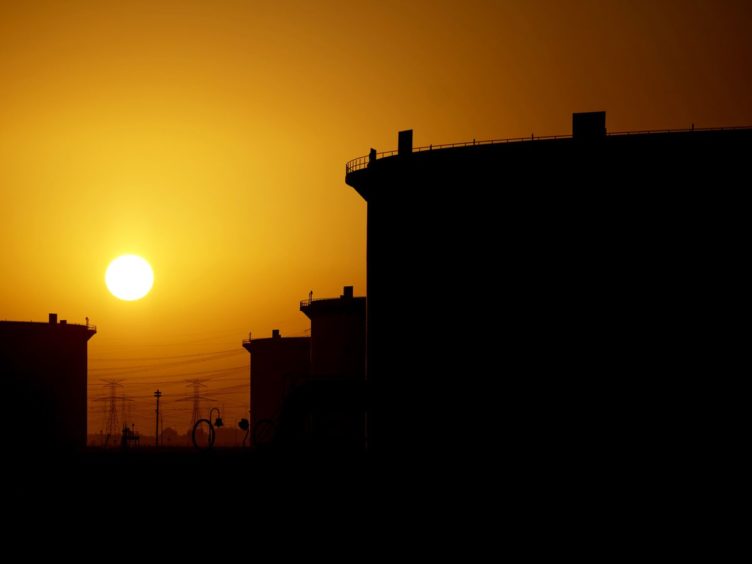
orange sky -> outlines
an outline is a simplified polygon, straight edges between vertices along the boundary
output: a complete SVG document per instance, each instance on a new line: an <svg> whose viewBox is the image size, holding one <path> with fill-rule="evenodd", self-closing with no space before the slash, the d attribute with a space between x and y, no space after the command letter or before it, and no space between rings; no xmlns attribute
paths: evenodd
<svg viewBox="0 0 752 564"><path fill-rule="evenodd" d="M206 395L216 398L230 424L247 415L247 354L239 345L249 331L265 337L276 327L286 335L303 335L309 325L296 306L312 288L316 296L337 296L346 283L365 293L365 203L343 183L345 161L368 152L395 148L398 129L414 128L416 145L569 132L572 111L607 110L609 130L752 125L752 10L748 1L502 1L258 2L248 1L0 2L0 319L45 321L48 311L76 323L88 316L100 331L90 342L90 398L104 394L101 378L122 378L137 427L148 433L153 427L151 394L158 385L164 392L165 426L187 428L191 403L174 401L188 394L186 378L207 377ZM155 267L155 289L141 302L120 302L104 286L104 272L110 260L122 253L141 254ZM91 401L90 433L102 428L101 402Z"/></svg>

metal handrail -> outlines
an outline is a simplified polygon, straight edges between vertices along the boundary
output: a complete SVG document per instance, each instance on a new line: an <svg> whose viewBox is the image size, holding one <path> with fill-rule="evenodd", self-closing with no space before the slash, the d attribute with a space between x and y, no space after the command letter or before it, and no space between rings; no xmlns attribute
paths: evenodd
<svg viewBox="0 0 752 564"><path fill-rule="evenodd" d="M412 153L436 150L471 146L496 144L527 141L543 139L560 139L572 137L569 135L558 135L537 137L533 135L530 137L525 137L498 139L482 140L475 140L464 142L459 142L416 147L412 149ZM370 155L365 155L346 162L346 174L366 167L371 160ZM379 159L397 155L399 150L391 150L376 153L374 158Z"/></svg>
<svg viewBox="0 0 752 564"><path fill-rule="evenodd" d="M530 141L564 139L571 139L572 135L535 136L534 134L528 137L521 137L483 140L475 140L464 142L424 146L413 148L411 152L419 152L462 147L511 143ZM620 136L639 135L659 133L674 133L704 131L720 131L750 129L752 126L733 126L729 127L669 129L653 130L624 131L610 132L606 136ZM346 163L346 174L362 169L367 167L371 159L370 155L365 155L351 160ZM397 155L398 149L375 153L375 160Z"/></svg>
<svg viewBox="0 0 752 564"><path fill-rule="evenodd" d="M341 298L332 297L328 298L318 298L314 299L310 298L306 299L300 301L300 308L309 306L314 302L328 301L332 301L340 299Z"/></svg>

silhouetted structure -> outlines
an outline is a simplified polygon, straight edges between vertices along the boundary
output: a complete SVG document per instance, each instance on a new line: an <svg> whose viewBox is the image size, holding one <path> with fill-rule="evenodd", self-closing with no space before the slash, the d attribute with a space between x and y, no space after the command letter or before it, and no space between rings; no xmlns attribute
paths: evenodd
<svg viewBox="0 0 752 564"><path fill-rule="evenodd" d="M251 354L251 409L252 435L257 443L261 425L268 427L263 432L268 440L273 433L275 442L282 447L345 450L362 450L365 445L365 404L364 399L365 357L366 297L354 297L353 286L346 286L339 298L313 300L311 296L300 303L300 310L311 319L311 338L282 338L276 329L271 339L250 339L243 344Z"/></svg>
<svg viewBox="0 0 752 564"><path fill-rule="evenodd" d="M573 115L573 136L472 143L412 149L412 132L400 132L398 151L363 157L347 163L346 182L368 202L368 314L367 377L374 405L369 413L369 444L375 452L399 454L454 452L462 448L492 456L511 452L516 465L531 457L581 454L607 442L615 426L637 432L652 425L633 401L667 402L677 388L679 362L695 362L698 355L691 330L698 322L693 304L708 299L708 278L726 256L722 243L734 237L733 207L738 204L739 178L747 178L752 128L606 134L604 112Z"/></svg>
<svg viewBox="0 0 752 564"><path fill-rule="evenodd" d="M5 397L4 408L9 427L11 450L21 449L33 451L70 451L85 447L87 435L87 342L96 332L96 327L67 323L64 319L58 323L57 314L49 314L49 323L0 321L0 370Z"/></svg>
<svg viewBox="0 0 752 564"><path fill-rule="evenodd" d="M243 346L251 355L250 377L251 437L258 437L260 432L271 437L278 424L283 403L290 390L308 377L310 362L310 337L281 337L279 330L274 329L271 338L254 338L243 341ZM259 425L268 426L268 429L262 431Z"/></svg>
<svg viewBox="0 0 752 564"><path fill-rule="evenodd" d="M366 308L366 297L354 297L353 286L345 286L341 297L313 300L311 296L300 303L300 310L311 319L311 341L310 374L308 381L297 387L289 396L285 406L283 425L279 429L278 440L284 443L343 452L362 451L365 447L365 407L364 386L365 382Z"/></svg>
<svg viewBox="0 0 752 564"><path fill-rule="evenodd" d="M352 286L345 286L342 295L338 298L307 300L301 302L300 309L311 321L311 362L310 373L312 377L346 378L360 380L365 379L365 357L366 297L354 297Z"/></svg>

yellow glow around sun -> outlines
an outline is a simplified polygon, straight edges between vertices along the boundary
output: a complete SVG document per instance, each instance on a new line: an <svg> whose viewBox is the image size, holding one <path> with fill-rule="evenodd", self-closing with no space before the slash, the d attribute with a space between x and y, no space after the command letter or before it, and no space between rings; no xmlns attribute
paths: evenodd
<svg viewBox="0 0 752 564"><path fill-rule="evenodd" d="M144 297L152 288L154 278L152 268L146 260L136 255L123 255L113 260L107 269L105 276L106 285L111 293L120 300L134 301Z"/></svg>

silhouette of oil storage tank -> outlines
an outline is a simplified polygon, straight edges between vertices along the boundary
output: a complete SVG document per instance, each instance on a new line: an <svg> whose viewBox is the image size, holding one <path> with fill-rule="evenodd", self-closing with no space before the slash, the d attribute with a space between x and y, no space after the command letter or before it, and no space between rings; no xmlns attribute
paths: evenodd
<svg viewBox="0 0 752 564"><path fill-rule="evenodd" d="M56 451L71 452L85 447L87 434L87 342L97 332L95 327L58 321L56 314L50 314L48 323L32 322L0 321L0 372L6 397L6 417L9 422L10 448L44 452Z"/></svg>
<svg viewBox="0 0 752 564"><path fill-rule="evenodd" d="M311 321L311 377L321 377L347 378L365 380L365 357L366 297L354 297L352 286L345 286L342 294L339 298L307 300L301 302L300 309Z"/></svg>
<svg viewBox="0 0 752 564"><path fill-rule="evenodd" d="M622 418L634 428L649 425L626 407L639 396L668 397L676 383L677 359L697 359L698 352L688 331L696 323L689 305L707 293L707 279L726 250L710 243L730 239L734 223L723 220L738 203L738 179L750 176L745 167L752 144L752 128L606 134L604 111L573 115L573 136L549 137L412 148L412 135L400 134L399 151L365 156L347 163L345 181L367 201L367 378L373 406L369 413L369 446L376 452L413 455L464 449L492 455L513 449L517 461L534 452L581 452L602 442L612 427L603 422Z"/></svg>
<svg viewBox="0 0 752 564"><path fill-rule="evenodd" d="M251 434L260 441L269 440L277 427L284 401L292 389L308 378L309 372L311 339L307 337L281 337L279 330L274 330L271 338L253 338L243 341L243 346L251 354L250 376ZM259 432L265 436L259 438ZM265 425L268 429L261 429Z"/></svg>
<svg viewBox="0 0 752 564"><path fill-rule="evenodd" d="M346 286L339 298L303 300L300 304L300 310L311 319L311 337L282 338L276 329L271 339L248 339L243 345L251 354L251 419L257 444L259 428L264 427L264 440L273 439L275 444L282 448L324 450L342 452L362 451L365 445L365 409L364 396L365 362L366 297L354 297L353 286Z"/></svg>
<svg viewBox="0 0 752 564"><path fill-rule="evenodd" d="M354 297L353 286L345 286L342 295L338 298L307 300L301 302L300 310L311 319L311 366L310 380L294 392L287 410L287 426L282 437L288 442L301 446L340 452L356 452L365 449L365 410L364 389L365 383L366 297Z"/></svg>

